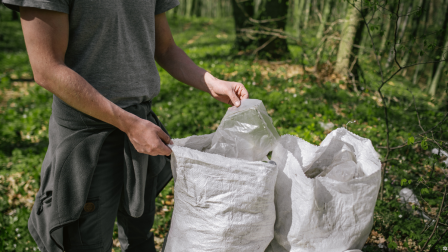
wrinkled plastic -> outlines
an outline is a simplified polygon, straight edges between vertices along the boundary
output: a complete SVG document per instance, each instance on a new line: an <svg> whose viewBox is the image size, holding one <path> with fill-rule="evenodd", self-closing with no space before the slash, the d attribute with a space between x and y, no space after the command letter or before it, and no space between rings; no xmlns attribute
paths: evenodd
<svg viewBox="0 0 448 252"><path fill-rule="evenodd" d="M253 99L242 100L241 106L237 108L235 107L230 108L222 119L220 124L212 139L211 145L207 152L233 158L238 158L253 161L262 161L270 151L272 151L279 137L270 117L267 113L262 101Z"/></svg>
<svg viewBox="0 0 448 252"><path fill-rule="evenodd" d="M445 160L441 161L444 162L448 167L448 152L444 151L445 150L440 150L440 151L439 153L439 149L435 148L433 150L432 148L432 153L438 155L442 156L440 157L445 157Z"/></svg>
<svg viewBox="0 0 448 252"><path fill-rule="evenodd" d="M414 204L418 206L420 206L419 202L416 196L411 189L407 188L403 188L399 193L400 199L401 202L406 204L407 206L409 202L410 203Z"/></svg>
<svg viewBox="0 0 448 252"><path fill-rule="evenodd" d="M203 152L211 146L214 134L199 136L193 136L183 139L175 139L172 147L171 166L175 182L174 191L175 204L165 251L170 252L199 252L203 251L242 252L263 252L274 237L275 210L274 201L274 189L278 171L275 164L258 161L249 161Z"/></svg>
<svg viewBox="0 0 448 252"><path fill-rule="evenodd" d="M431 218L421 211L414 211L412 204L416 205L416 206L420 207L420 203L419 203L418 199L411 189L407 188L403 188L399 193L400 201L404 206L407 211L414 212L414 216L415 215L419 216L427 220L430 220Z"/></svg>
<svg viewBox="0 0 448 252"><path fill-rule="evenodd" d="M282 136L272 154L272 160L276 162L279 170L275 190L276 219L274 235L275 237L266 251L279 252L340 252L352 249L362 249L371 231L373 224L373 214L381 180L381 163L372 145L370 140L358 136L342 128L330 132L320 146L313 145L297 137L286 135Z"/></svg>
<svg viewBox="0 0 448 252"><path fill-rule="evenodd" d="M322 177L326 177L342 182L346 182L354 178L358 178L364 176L364 172L356 160L356 156L354 152L354 148L350 143L346 143L336 138L331 140L330 145L333 147L327 151L332 152L336 149L341 149L333 153L331 162L329 162L331 158L331 154L327 153L323 153L316 159L311 167L303 169L305 173L308 177L313 178L317 176Z"/></svg>

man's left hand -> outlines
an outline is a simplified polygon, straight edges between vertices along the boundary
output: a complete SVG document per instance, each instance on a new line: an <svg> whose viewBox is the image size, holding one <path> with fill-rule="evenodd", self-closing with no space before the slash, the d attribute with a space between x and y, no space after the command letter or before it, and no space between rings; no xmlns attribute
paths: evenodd
<svg viewBox="0 0 448 252"><path fill-rule="evenodd" d="M209 73L206 73L204 77L205 81L210 93L213 97L219 101L226 103L233 106L239 107L241 103L241 99L242 100L250 98L248 92L242 83L236 82L224 81L216 78Z"/></svg>

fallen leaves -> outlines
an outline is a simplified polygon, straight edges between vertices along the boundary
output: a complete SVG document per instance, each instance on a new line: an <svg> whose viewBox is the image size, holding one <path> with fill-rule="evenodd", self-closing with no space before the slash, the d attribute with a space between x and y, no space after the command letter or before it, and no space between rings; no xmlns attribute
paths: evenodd
<svg viewBox="0 0 448 252"><path fill-rule="evenodd" d="M31 209L34 203L34 199L38 189L38 185L36 181L31 177L24 179L23 177L24 173L20 172L21 173L14 173L8 176L0 175L0 195L4 195L8 203L9 208L24 207Z"/></svg>

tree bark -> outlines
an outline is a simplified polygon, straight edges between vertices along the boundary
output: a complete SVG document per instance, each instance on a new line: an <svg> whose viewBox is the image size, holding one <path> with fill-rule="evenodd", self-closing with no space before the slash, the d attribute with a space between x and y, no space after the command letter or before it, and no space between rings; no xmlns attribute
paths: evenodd
<svg viewBox="0 0 448 252"><path fill-rule="evenodd" d="M357 30L361 16L359 11L352 6L350 4L347 11L345 23L342 30L341 35L341 40L339 46L335 68L335 72L344 75L348 73L350 61L350 57L356 35Z"/></svg>

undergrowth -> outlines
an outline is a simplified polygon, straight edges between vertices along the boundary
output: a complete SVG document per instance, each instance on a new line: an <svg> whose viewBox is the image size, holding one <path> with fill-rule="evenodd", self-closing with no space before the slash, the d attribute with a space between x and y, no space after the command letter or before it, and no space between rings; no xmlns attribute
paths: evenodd
<svg viewBox="0 0 448 252"><path fill-rule="evenodd" d="M345 79L333 73L330 61L309 65L304 62L295 65L294 57L304 49L291 43L290 48L293 53L293 61L269 62L256 60L252 57L238 56L232 48L234 38L233 23L230 19L211 20L198 18L169 20L176 43L199 65L221 79L242 82L248 90L251 98L262 100L280 135L291 134L317 145L324 139L327 134L338 127L345 127L357 135L370 139L382 158L384 158L386 141L383 103L376 89L375 75L368 72L375 67L367 58L361 63L367 73L364 81L355 87ZM431 154L432 144L424 145L418 136L420 130L412 96L414 94L423 127L430 128L440 121L448 109L443 107L447 95L440 95L436 100L429 97L417 86L412 86L407 78L401 76L391 80L383 90L389 112L391 135L390 142L391 146L407 145L402 148L395 150L390 158L388 172L385 176L383 200L377 201L373 231L363 251L382 251L381 247L387 240L389 248L401 251L416 251L429 236L432 230L420 232L435 219L443 192L442 185L446 179L446 167L441 156ZM27 221L40 180L39 173L48 143L48 123L51 112L52 95L32 81L13 81L33 77L23 46L21 50L0 51L0 251L32 251L37 247L27 231ZM182 138L193 135L209 134L215 131L228 107L205 94L179 82L159 67L161 78L161 92L153 101L153 108L173 138ZM157 210L153 231L159 248L168 229L173 208L173 182L170 182L157 199ZM397 195L402 188L411 186L420 199L420 206L404 206ZM438 139L446 142L448 138L448 126L443 124ZM444 238L437 246L441 248L448 245L448 238ZM118 245L116 229L114 235L114 245ZM447 228L448 224L444 224L437 233ZM442 215L446 216L448 212L444 209Z"/></svg>

